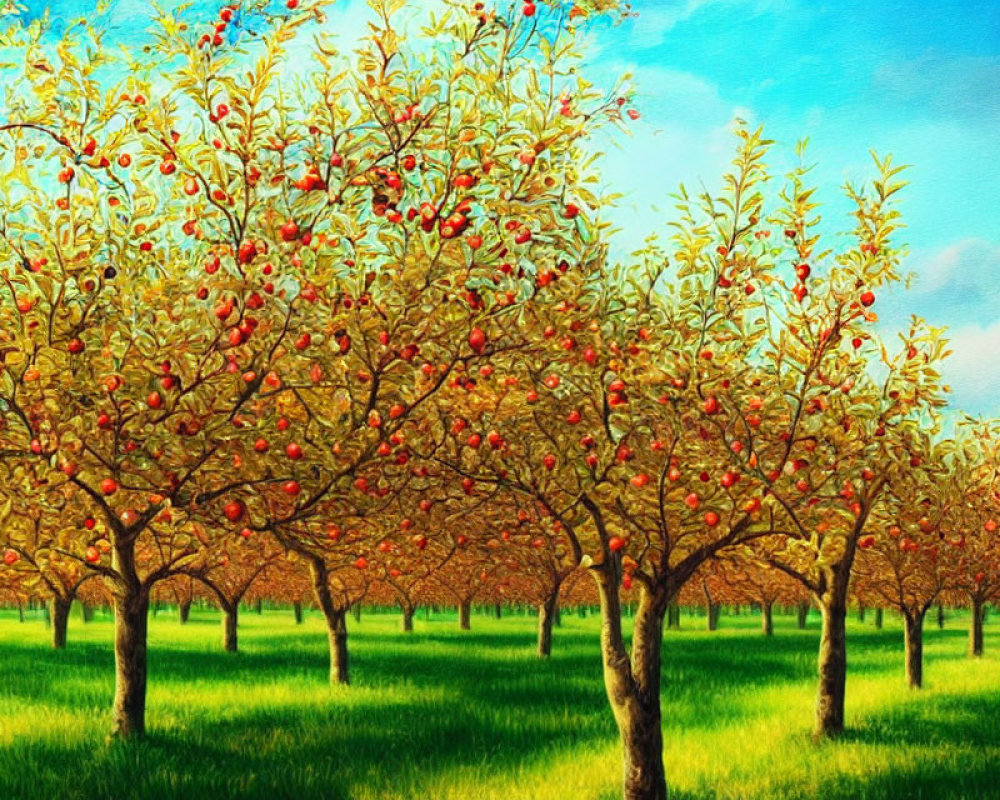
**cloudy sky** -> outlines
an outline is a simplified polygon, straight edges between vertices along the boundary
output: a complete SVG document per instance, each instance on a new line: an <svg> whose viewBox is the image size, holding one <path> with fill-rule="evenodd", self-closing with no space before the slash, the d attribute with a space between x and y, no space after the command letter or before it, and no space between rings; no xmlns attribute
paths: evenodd
<svg viewBox="0 0 1000 800"><path fill-rule="evenodd" d="M902 325L912 312L949 327L955 353L946 369L956 407L973 413L1000 414L1000 4L996 0L632 0L638 18L598 31L589 49L591 70L602 80L625 71L634 73L642 116L630 137L607 143L606 183L625 196L615 217L622 230L619 248L623 253L653 229L663 230L671 205L668 196L680 182L712 185L731 157L733 118L764 124L767 135L780 145L771 163L779 173L791 163L794 143L807 136L827 219L834 230L852 227L837 187L870 174L869 149L893 153L898 162L912 165L903 208L911 254L905 267L917 275L912 291L878 299L884 326ZM126 42L148 24L149 4L143 0L110 0L109 16L117 37ZM346 38L363 31L368 12L363 0L342 0L331 9L329 26ZM75 16L93 5L93 0L52 0L55 16ZM408 0L417 15L437 0ZM46 6L38 0L21 0L33 15Z"/></svg>

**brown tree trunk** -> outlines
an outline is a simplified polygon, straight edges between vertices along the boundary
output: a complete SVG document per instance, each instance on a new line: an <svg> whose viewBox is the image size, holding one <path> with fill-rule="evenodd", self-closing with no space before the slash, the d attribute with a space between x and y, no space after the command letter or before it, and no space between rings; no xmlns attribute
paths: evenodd
<svg viewBox="0 0 1000 800"><path fill-rule="evenodd" d="M182 626L187 623L190 617L191 601L187 600L178 602L178 616L179 622Z"/></svg>
<svg viewBox="0 0 1000 800"><path fill-rule="evenodd" d="M460 604L459 609L459 624L460 630L471 630L471 601L467 600L463 600Z"/></svg>
<svg viewBox="0 0 1000 800"><path fill-rule="evenodd" d="M662 752L663 748L660 697L660 662L664 619L667 609L667 598L664 592L654 596L642 589L633 629L631 661L625 651L621 629L621 610L615 577L601 574L598 579L601 602L602 625L601 638L605 687L619 731L623 749L623 800L666 800L667 793Z"/></svg>
<svg viewBox="0 0 1000 800"><path fill-rule="evenodd" d="M762 619L762 634L767 637L773 636L773 604L770 602L766 602L761 605Z"/></svg>
<svg viewBox="0 0 1000 800"><path fill-rule="evenodd" d="M72 600L54 596L50 602L50 616L52 627L52 645L53 649L64 649L66 646L68 621L72 603Z"/></svg>
<svg viewBox="0 0 1000 800"><path fill-rule="evenodd" d="M255 603L255 612L259 615L261 615L263 610L262 605L262 599L257 599Z"/></svg>
<svg viewBox="0 0 1000 800"><path fill-rule="evenodd" d="M310 558L310 573L317 602L326 620L330 653L330 684L349 684L349 679L346 616L346 610L336 607L329 589L328 572L325 564L321 558Z"/></svg>
<svg viewBox="0 0 1000 800"><path fill-rule="evenodd" d="M875 628L879 630L883 629L883 619L884 613L883 609L880 607L875 609Z"/></svg>
<svg viewBox="0 0 1000 800"><path fill-rule="evenodd" d="M819 684L813 734L816 739L837 736L844 731L844 712L847 664L846 643L846 598L833 591L821 601L822 627L818 663Z"/></svg>
<svg viewBox="0 0 1000 800"><path fill-rule="evenodd" d="M352 609L354 618L356 622L360 623L362 614L362 609L360 601L354 605Z"/></svg>
<svg viewBox="0 0 1000 800"><path fill-rule="evenodd" d="M147 587L132 582L115 597L115 634L114 643L116 675L111 736L115 738L141 738L145 732L145 709L147 674L147 634L149 599Z"/></svg>
<svg viewBox="0 0 1000 800"><path fill-rule="evenodd" d="M862 623L865 621L866 609L863 604L859 604L857 614L858 621Z"/></svg>
<svg viewBox="0 0 1000 800"><path fill-rule="evenodd" d="M302 624L303 620L303 608L301 602L295 602L293 605L293 612L295 623L296 625Z"/></svg>
<svg viewBox="0 0 1000 800"><path fill-rule="evenodd" d="M222 621L223 629L223 646L225 651L234 653L238 651L238 602L231 605L222 607L223 615Z"/></svg>
<svg viewBox="0 0 1000 800"><path fill-rule="evenodd" d="M19 622L24 623L24 609L23 604L19 603L18 602L17 606Z"/></svg>
<svg viewBox="0 0 1000 800"><path fill-rule="evenodd" d="M807 625L808 616L810 608L810 604L806 603L799 603L796 608L797 614L797 625L798 629L802 630L806 629Z"/></svg>
<svg viewBox="0 0 1000 800"><path fill-rule="evenodd" d="M494 610L496 619L501 619L502 613L501 604L497 603Z"/></svg>
<svg viewBox="0 0 1000 800"><path fill-rule="evenodd" d="M938 604L937 609L937 622L939 629L943 629L945 626L945 612L942 604Z"/></svg>
<svg viewBox="0 0 1000 800"><path fill-rule="evenodd" d="M681 620L680 613L680 607L675 603L670 603L668 610L668 627L674 629L679 629Z"/></svg>
<svg viewBox="0 0 1000 800"><path fill-rule="evenodd" d="M87 603L80 602L81 620L82 622L87 623L91 622L93 618L93 608Z"/></svg>
<svg viewBox="0 0 1000 800"><path fill-rule="evenodd" d="M974 596L972 606L972 615L970 627L969 646L969 653L971 657L978 657L982 655L983 651L983 629L984 603L982 599Z"/></svg>
<svg viewBox="0 0 1000 800"><path fill-rule="evenodd" d="M559 585L558 583L538 607L538 625L537 654L539 658L549 658L551 654L553 625L558 609L558 603Z"/></svg>
<svg viewBox="0 0 1000 800"><path fill-rule="evenodd" d="M402 630L405 632L413 632L413 620L415 609L414 607L408 604L402 604Z"/></svg>
<svg viewBox="0 0 1000 800"><path fill-rule="evenodd" d="M904 610L905 630L905 670L907 683L910 688L918 689L922 687L923 624L925 612L921 611L914 613Z"/></svg>

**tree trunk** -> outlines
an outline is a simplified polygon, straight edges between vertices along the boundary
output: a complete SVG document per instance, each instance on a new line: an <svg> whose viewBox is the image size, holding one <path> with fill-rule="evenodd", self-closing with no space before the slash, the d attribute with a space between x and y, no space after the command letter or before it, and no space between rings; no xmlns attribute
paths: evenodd
<svg viewBox="0 0 1000 800"><path fill-rule="evenodd" d="M415 609L412 605L404 604L402 607L402 612L403 616L402 621L402 630L405 632L413 632L413 620Z"/></svg>
<svg viewBox="0 0 1000 800"><path fill-rule="evenodd" d="M52 627L52 645L53 649L65 649L67 640L67 629L72 600L57 597L53 597L50 603L50 615Z"/></svg>
<svg viewBox="0 0 1000 800"><path fill-rule="evenodd" d="M797 614L797 625L798 629L802 630L806 629L807 625L808 616L810 608L810 604L806 603L799 603L796 608Z"/></svg>
<svg viewBox="0 0 1000 800"><path fill-rule="evenodd" d="M81 615L81 621L84 623L88 623L92 621L93 617L93 610L91 606L83 602L79 603Z"/></svg>
<svg viewBox="0 0 1000 800"><path fill-rule="evenodd" d="M667 793L662 753L663 749L660 696L660 665L664 618L667 608L666 594L651 595L646 589L642 589L633 629L631 664L624 646L621 628L621 610L615 577L602 574L598 576L602 618L601 641L606 691L619 731L623 749L623 800L666 800Z"/></svg>
<svg viewBox="0 0 1000 800"><path fill-rule="evenodd" d="M913 614L905 610L904 614L905 626L905 657L906 663L905 668L907 684L910 688L919 689L922 685L923 625L925 612L919 611Z"/></svg>
<svg viewBox="0 0 1000 800"><path fill-rule="evenodd" d="M24 608L22 604L18 602L17 606L19 622L24 623Z"/></svg>
<svg viewBox="0 0 1000 800"><path fill-rule="evenodd" d="M551 654L552 642L552 632L553 624L558 608L558 595L559 589L558 584L538 607L538 623L537 654L539 658L549 658Z"/></svg>
<svg viewBox="0 0 1000 800"><path fill-rule="evenodd" d="M325 564L321 558L310 558L310 572L313 584L313 590L318 604L326 620L330 653L330 684L349 684L346 615L346 610L337 608L334 603L329 589L328 572Z"/></svg>
<svg viewBox="0 0 1000 800"><path fill-rule="evenodd" d="M361 603L359 602L354 605L352 610L354 618L356 622L360 623L361 619L362 611Z"/></svg>
<svg viewBox="0 0 1000 800"><path fill-rule="evenodd" d="M295 602L293 605L293 612L295 624L300 625L303 621L303 608L301 602Z"/></svg>
<svg viewBox="0 0 1000 800"><path fill-rule="evenodd" d="M459 624L460 630L470 630L471 628L470 620L471 608L471 601L464 600L460 603L459 610Z"/></svg>
<svg viewBox="0 0 1000 800"><path fill-rule="evenodd" d="M668 610L668 628L679 629L680 627L680 607L675 603L670 603Z"/></svg>
<svg viewBox="0 0 1000 800"><path fill-rule="evenodd" d="M149 600L147 588L136 583L124 589L115 599L115 637L114 642L116 674L113 714L114 718L111 736L115 738L141 738L145 732L145 709L147 674L147 635Z"/></svg>
<svg viewBox="0 0 1000 800"><path fill-rule="evenodd" d="M189 619L191 606L191 600L181 600L178 605L178 609L179 623L183 625L187 623Z"/></svg>
<svg viewBox="0 0 1000 800"><path fill-rule="evenodd" d="M230 606L222 606L223 616L223 646L225 651L234 653L238 651L238 601Z"/></svg>
<svg viewBox="0 0 1000 800"><path fill-rule="evenodd" d="M937 609L937 622L939 629L943 629L945 626L945 614L943 606L944 605L938 604Z"/></svg>
<svg viewBox="0 0 1000 800"><path fill-rule="evenodd" d="M262 605L262 600L258 599L255 603L255 610L258 615L261 615L263 610Z"/></svg>
<svg viewBox="0 0 1000 800"><path fill-rule="evenodd" d="M822 600L822 628L818 664L819 681L815 722L813 734L816 739L839 735L844 729L844 710L846 686L847 657L846 650L846 602L844 597L828 596Z"/></svg>
<svg viewBox="0 0 1000 800"><path fill-rule="evenodd" d="M762 624L762 633L765 637L769 637L773 635L773 604L769 602L761 604Z"/></svg>
<svg viewBox="0 0 1000 800"><path fill-rule="evenodd" d="M883 609L880 607L875 609L875 628L881 630L883 627L883 619L884 613Z"/></svg>
<svg viewBox="0 0 1000 800"><path fill-rule="evenodd" d="M496 619L501 619L502 613L501 604L497 603L494 610Z"/></svg>
<svg viewBox="0 0 1000 800"><path fill-rule="evenodd" d="M971 657L978 657L982 655L983 651L983 631L984 603L982 599L977 598L973 598L969 643L969 653Z"/></svg>
<svg viewBox="0 0 1000 800"><path fill-rule="evenodd" d="M859 604L857 615L858 621L862 623L865 621L866 609L863 604Z"/></svg>

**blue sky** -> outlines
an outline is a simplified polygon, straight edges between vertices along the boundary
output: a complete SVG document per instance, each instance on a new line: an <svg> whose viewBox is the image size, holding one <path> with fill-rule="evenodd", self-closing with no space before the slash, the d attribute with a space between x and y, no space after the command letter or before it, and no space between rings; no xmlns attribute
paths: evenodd
<svg viewBox="0 0 1000 800"><path fill-rule="evenodd" d="M792 163L794 142L808 136L826 218L834 230L851 228L839 185L870 175L869 148L894 154L898 162L913 165L902 206L911 253L905 268L917 275L912 291L878 299L885 328L904 323L912 312L949 327L955 353L944 371L954 390L953 405L970 412L1000 415L1000 2L990 0L632 0L639 17L596 33L589 49L590 71L601 81L625 71L634 73L642 119L632 125L633 135L606 143L605 176L607 186L625 195L614 218L622 229L617 250L626 252L653 230L664 231L671 207L669 195L680 183L714 185L733 154L732 121L737 116L763 126L779 146L770 162L779 175ZM109 0L115 39L128 40L148 24L150 5L142 0ZM342 0L331 9L329 27L340 32L342 45L363 31L368 12L362 0ZM93 0L56 0L50 4L55 16L76 15L93 7ZM46 5L36 0L22 0L36 14ZM415 12L435 1L409 2Z"/></svg>

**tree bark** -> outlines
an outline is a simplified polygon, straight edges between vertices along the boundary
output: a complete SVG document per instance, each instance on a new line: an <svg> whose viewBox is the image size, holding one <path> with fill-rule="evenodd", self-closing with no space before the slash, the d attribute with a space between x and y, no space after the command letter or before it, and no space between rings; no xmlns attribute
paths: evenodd
<svg viewBox="0 0 1000 800"><path fill-rule="evenodd" d="M762 622L762 633L765 637L769 637L773 635L773 603L769 602L766 602L761 604Z"/></svg>
<svg viewBox="0 0 1000 800"><path fill-rule="evenodd" d="M24 623L24 609L23 604L19 603L17 605L19 622Z"/></svg>
<svg viewBox="0 0 1000 800"><path fill-rule="evenodd" d="M680 607L675 603L670 603L668 610L668 627L674 629L680 629Z"/></svg>
<svg viewBox="0 0 1000 800"><path fill-rule="evenodd" d="M806 629L807 625L808 616L810 608L810 604L806 603L799 603L796 608L797 614L797 625L798 629L802 630Z"/></svg>
<svg viewBox="0 0 1000 800"><path fill-rule="evenodd" d="M857 614L858 621L862 623L865 621L866 609L863 604L859 604Z"/></svg>
<svg viewBox="0 0 1000 800"><path fill-rule="evenodd" d="M463 600L460 604L459 609L459 624L460 630L470 630L471 628L470 620L471 610L471 601L467 600Z"/></svg>
<svg viewBox="0 0 1000 800"><path fill-rule="evenodd" d="M65 649L67 641L67 633L68 621L72 603L72 600L54 596L50 602L50 616L52 628L52 645L53 649Z"/></svg>
<svg viewBox="0 0 1000 800"><path fill-rule="evenodd" d="M93 609L88 603L80 602L81 621L85 623L91 622L93 618Z"/></svg>
<svg viewBox="0 0 1000 800"><path fill-rule="evenodd" d="M293 612L295 623L296 625L302 624L303 620L303 608L301 602L295 602L293 605Z"/></svg>
<svg viewBox="0 0 1000 800"><path fill-rule="evenodd" d="M621 627L621 610L615 576L600 573L598 577L602 619L601 640L605 687L619 731L623 749L623 796L625 800L666 800L667 793L662 753L663 749L660 696L661 653L664 617L667 610L667 595L662 589L655 595L642 588L633 628L631 663L625 650Z"/></svg>
<svg viewBox="0 0 1000 800"><path fill-rule="evenodd" d="M263 609L262 606L262 600L258 598L255 602L255 611L258 615L262 614Z"/></svg>
<svg viewBox="0 0 1000 800"><path fill-rule="evenodd" d="M414 607L408 604L402 604L402 630L405 632L413 632L413 620L415 609Z"/></svg>
<svg viewBox="0 0 1000 800"><path fill-rule="evenodd" d="M937 622L939 629L943 629L945 626L945 612L942 604L938 604L937 609Z"/></svg>
<svg viewBox="0 0 1000 800"><path fill-rule="evenodd" d="M115 635L114 642L116 675L111 736L115 738L139 738L145 734L145 708L147 677L147 634L149 603L148 591L146 587L130 581L129 585L121 590L115 599Z"/></svg>
<svg viewBox="0 0 1000 800"><path fill-rule="evenodd" d="M178 605L178 611L179 623L183 625L187 623L189 619L191 606L191 600L181 600Z"/></svg>
<svg viewBox="0 0 1000 800"><path fill-rule="evenodd" d="M495 619L501 619L502 613L501 604L497 603L495 606Z"/></svg>
<svg viewBox="0 0 1000 800"><path fill-rule="evenodd" d="M361 603L359 602L353 606L352 611L354 618L357 623L361 621L362 610Z"/></svg>
<svg viewBox="0 0 1000 800"><path fill-rule="evenodd" d="M313 584L313 590L318 604L326 620L330 653L330 684L349 684L349 671L347 641L346 610L335 607L329 587L328 571L322 558L310 558L310 572Z"/></svg>
<svg viewBox="0 0 1000 800"><path fill-rule="evenodd" d="M881 630L883 627L883 619L884 613L883 609L880 607L875 609L875 628Z"/></svg>
<svg viewBox="0 0 1000 800"><path fill-rule="evenodd" d="M553 625L558 609L558 599L559 587L557 584L555 589L538 605L538 625L537 654L539 658L549 658L551 654Z"/></svg>
<svg viewBox="0 0 1000 800"><path fill-rule="evenodd" d="M917 689L922 687L923 624L925 612L921 611L914 613L904 610L905 630L905 657L906 663L905 668L907 684L910 688Z"/></svg>
<svg viewBox="0 0 1000 800"><path fill-rule="evenodd" d="M972 657L978 657L982 655L983 651L983 633L984 603L982 599L977 597L973 598L972 609L972 617L970 626L969 647L969 655Z"/></svg>
<svg viewBox="0 0 1000 800"><path fill-rule="evenodd" d="M223 646L225 651L234 653L238 651L238 601L229 606L222 606L223 616L222 620L223 628Z"/></svg>
<svg viewBox="0 0 1000 800"><path fill-rule="evenodd" d="M822 628L818 664L819 681L814 729L813 734L816 739L837 736L844 731L844 710L846 687L847 657L846 650L846 598L834 591L822 600Z"/></svg>

